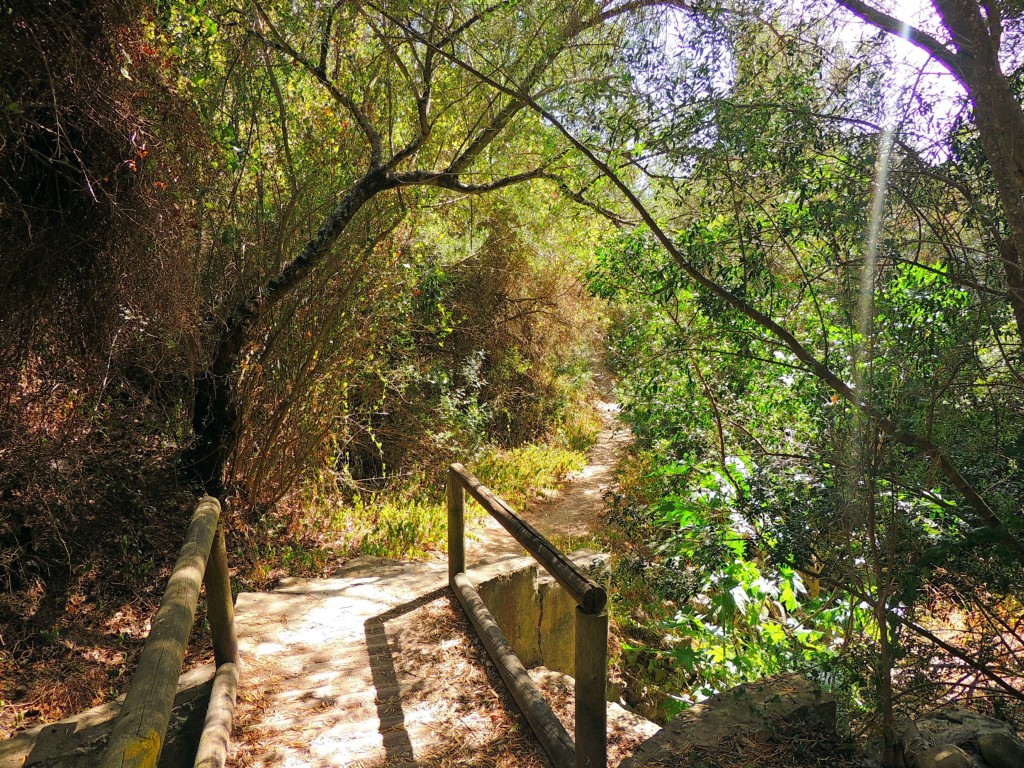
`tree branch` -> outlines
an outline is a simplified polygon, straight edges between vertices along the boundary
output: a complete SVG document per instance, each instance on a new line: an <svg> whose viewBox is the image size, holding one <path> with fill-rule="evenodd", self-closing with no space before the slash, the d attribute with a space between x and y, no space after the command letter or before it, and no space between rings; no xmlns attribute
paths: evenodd
<svg viewBox="0 0 1024 768"><path fill-rule="evenodd" d="M608 220L617 228L622 228L633 225L634 223L613 211L585 197L582 191L576 191L570 188L565 180L555 174L546 173L542 177L555 183L560 192L579 205L589 208Z"/></svg>
<svg viewBox="0 0 1024 768"><path fill-rule="evenodd" d="M269 16L257 0L251 1L260 19L272 33L272 39L259 30L251 27L250 32L266 43L287 56L308 71L326 89L333 99L345 108L361 128L370 146L370 169L378 168L381 164L383 154L381 138L369 117L355 102L351 97L336 86L324 71L291 45L276 28Z"/></svg>
<svg viewBox="0 0 1024 768"><path fill-rule="evenodd" d="M460 181L458 175L453 175L447 171L411 171L395 174L390 177L395 182L396 186L433 186L472 195L486 193L527 181L545 177L544 166L534 169L480 184L466 184Z"/></svg>
<svg viewBox="0 0 1024 768"><path fill-rule="evenodd" d="M967 70L970 64L931 35L876 8L860 0L834 0L837 4L847 9L863 21L885 32L907 40L939 61L964 85L969 77Z"/></svg>
<svg viewBox="0 0 1024 768"><path fill-rule="evenodd" d="M1024 700L1024 693L1011 685L990 667L984 663L971 658L968 654L940 638L932 632L903 616L896 610L886 605L882 607L890 619L912 631L966 664L971 668L983 674L1006 693L1015 699ZM851 594L868 605L875 611L880 607L880 602L863 591L822 575L817 577L822 581Z"/></svg>

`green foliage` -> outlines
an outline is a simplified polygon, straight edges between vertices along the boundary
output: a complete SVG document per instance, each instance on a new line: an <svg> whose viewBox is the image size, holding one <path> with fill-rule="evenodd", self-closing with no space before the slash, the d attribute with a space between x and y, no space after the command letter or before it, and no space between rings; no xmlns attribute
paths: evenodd
<svg viewBox="0 0 1024 768"><path fill-rule="evenodd" d="M486 451L472 463L470 468L484 483L515 508L534 501L539 494L552 491L562 479L571 472L581 470L586 464L586 455L581 450L565 448L550 444L528 444L507 450L491 449Z"/></svg>
<svg viewBox="0 0 1024 768"><path fill-rule="evenodd" d="M331 527L339 531L363 554L392 558L408 558L421 557L432 551L447 551L447 509L443 502L431 502L405 496L392 497L380 496L367 498L357 497L351 507L335 514Z"/></svg>
<svg viewBox="0 0 1024 768"><path fill-rule="evenodd" d="M885 99L878 84L839 48L830 48L827 30L797 19L778 28L736 21L726 38L695 32L694 54L727 44L735 71L713 85L717 92L686 100L687 72L666 74L650 101L673 106L634 112L633 134L644 171L642 201L675 243L679 258L671 258L648 230L623 230L604 242L588 275L593 293L614 303L608 360L620 377L620 395L642 452L625 470L625 490L612 509L620 576L628 585L619 608L630 665L648 671L636 686L660 690L663 699L686 703L739 681L781 669L806 669L845 693L852 710L892 712L891 682L935 695L942 683L911 650L941 618L930 615L926 596L943 590L995 610L1020 572L998 543L978 540L964 484L979 490L1009 530L1020 530L1021 517L1010 498L1022 489L1015 441L1021 412L1012 405L1020 349L992 247L983 256L971 222L976 202L962 186L946 183L947 168L927 165L901 145L892 164L872 272L863 274L871 195L879 161L878 138L823 116L855 114L869 124ZM680 103L691 108L670 130L639 115L672 113ZM734 302L696 280L681 261L730 293ZM936 469L939 454L964 472L959 479ZM998 622L988 622L986 633L999 634Z"/></svg>
<svg viewBox="0 0 1024 768"><path fill-rule="evenodd" d="M635 690L648 689L648 701L637 703L661 719L732 685L784 670L802 669L819 675L829 666L839 648L834 642L844 614L852 619L848 602L809 592L800 573L792 567L774 564L759 547L765 532L738 513L739 491L746 493L748 474L742 460L730 461L733 478L740 478L739 490L713 462L660 462L657 454L648 451L622 466L623 492L612 506L609 520L617 554L616 575L622 585L615 610L624 635L623 673L637 676Z"/></svg>
<svg viewBox="0 0 1024 768"><path fill-rule="evenodd" d="M407 478L378 492L358 493L347 500L340 499L337 488L330 488L330 478L323 478L318 486L306 486L299 501L301 510L287 527L278 521L276 534L267 529L263 538L292 540L277 552L264 551L256 557L266 571L270 562L289 571L309 572L321 569L334 557L355 553L398 559L427 557L447 550L447 507L437 484L420 475ZM520 508L555 486L571 472L586 465L585 454L551 443L533 443L506 450L495 447L485 448L471 466L480 477L512 505ZM485 514L478 505L469 502L465 511L470 525Z"/></svg>

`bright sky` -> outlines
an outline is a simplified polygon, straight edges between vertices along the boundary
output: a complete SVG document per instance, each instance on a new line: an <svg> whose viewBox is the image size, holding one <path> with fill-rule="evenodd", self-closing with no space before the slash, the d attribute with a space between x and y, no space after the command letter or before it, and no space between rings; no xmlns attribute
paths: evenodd
<svg viewBox="0 0 1024 768"><path fill-rule="evenodd" d="M880 121L887 127L896 129L900 140L915 147L926 157L940 162L947 155L943 141L955 120L966 107L965 93L957 81L944 67L915 45L894 35L885 35L894 65L883 74L890 107ZM836 40L842 43L852 52L859 41L876 38L880 32L837 4L823 0L776 0L776 7L809 19L821 19L824 13L834 25ZM931 0L866 0L873 6L934 36L941 41L946 38ZM674 32L669 33L665 41L669 54L685 49L691 19L679 10ZM1004 72L1020 62L1010 59L1024 59L1024 31L1020 41L1003 40Z"/></svg>
<svg viewBox="0 0 1024 768"><path fill-rule="evenodd" d="M928 153L928 145L943 135L964 107L964 91L952 75L925 52L910 42L889 36L896 64L887 79L892 101L891 113L888 117L891 126L901 125L907 136L921 150ZM929 0L875 0L876 7L926 32L938 35L939 26L935 10ZM861 37L875 35L875 29L865 24L851 14L844 14L852 21L839 33L840 39L847 40L852 44ZM917 109L921 102L933 105L930 113L922 114Z"/></svg>

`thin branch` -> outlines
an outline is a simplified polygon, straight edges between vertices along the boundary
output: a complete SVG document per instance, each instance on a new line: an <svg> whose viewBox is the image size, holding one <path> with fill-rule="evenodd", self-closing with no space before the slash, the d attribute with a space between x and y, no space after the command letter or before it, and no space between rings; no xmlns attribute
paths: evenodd
<svg viewBox="0 0 1024 768"><path fill-rule="evenodd" d="M286 106L282 92L276 76L274 72L267 45L262 45L259 50L277 103L282 145L285 158L285 170L293 200L298 197L298 186L295 175L295 165L291 153Z"/></svg>
<svg viewBox="0 0 1024 768"><path fill-rule="evenodd" d="M272 33L272 38L257 29L251 27L250 32L266 43L287 56L308 71L328 92L332 98L346 109L360 127L370 146L370 169L380 168L383 152L381 137L369 117L355 102L350 96L343 91L316 65L291 45L277 29L268 15L257 0L251 1L260 19Z"/></svg>
<svg viewBox="0 0 1024 768"><path fill-rule="evenodd" d="M544 174L543 178L552 181L556 185L560 192L573 201L582 206L590 209L607 219L617 228L622 228L635 225L632 221L609 209L585 197L582 191L576 191L570 188L565 180L556 174Z"/></svg>
<svg viewBox="0 0 1024 768"><path fill-rule="evenodd" d="M890 619L917 634L987 677L1000 688L1015 699L1024 700L1024 693L1008 683L990 667L984 663L971 658L968 653L959 649L940 638L928 630L903 616L896 610L886 605L884 608ZM820 579L848 592L864 602L874 609L879 608L879 603L876 599L856 588L839 583L821 574Z"/></svg>
<svg viewBox="0 0 1024 768"><path fill-rule="evenodd" d="M328 12L321 39L320 46L320 56L317 71L326 77L327 60L329 54L330 38L334 16L344 0L337 0Z"/></svg>

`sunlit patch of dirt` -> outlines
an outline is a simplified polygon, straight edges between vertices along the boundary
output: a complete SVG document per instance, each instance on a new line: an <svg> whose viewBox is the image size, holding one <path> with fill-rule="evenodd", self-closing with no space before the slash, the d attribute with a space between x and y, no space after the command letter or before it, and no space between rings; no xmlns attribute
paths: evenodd
<svg viewBox="0 0 1024 768"><path fill-rule="evenodd" d="M588 464L580 471L573 474L545 500L540 500L517 512L540 532L563 549L575 548L579 545L586 545L604 524L605 495L613 488L615 467L619 457L634 438L628 426L618 420L619 405L604 398L594 403L601 420L601 430L588 455ZM468 544L467 555L472 562L483 562L510 554L523 554L522 550L493 517L486 516Z"/></svg>

